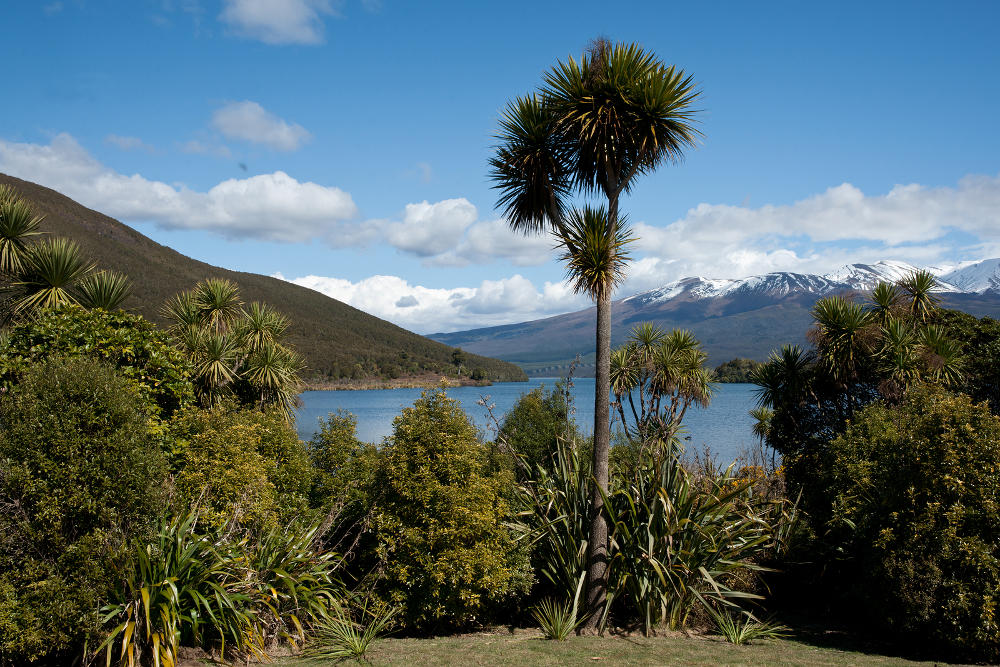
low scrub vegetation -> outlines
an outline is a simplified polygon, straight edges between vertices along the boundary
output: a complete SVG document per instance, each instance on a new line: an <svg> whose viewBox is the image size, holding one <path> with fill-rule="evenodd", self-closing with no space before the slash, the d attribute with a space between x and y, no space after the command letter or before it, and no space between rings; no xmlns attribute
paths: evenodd
<svg viewBox="0 0 1000 667"><path fill-rule="evenodd" d="M735 644L778 637L784 629L765 621L774 570L786 570L780 582L896 638L974 660L996 660L1000 639L994 612L1000 593L999 423L994 395L996 325L939 312L926 275L893 286L878 286L867 304L836 297L816 304L813 350L785 348L751 373L759 388L756 433L775 455L727 466L685 455L677 436L688 408L711 401L713 386L702 347L690 333L639 325L610 359L611 410L619 431L609 454L607 488L597 486L592 441L577 429L566 384L527 393L487 440L444 389L428 391L394 420L392 435L377 445L359 441L351 414L331 414L308 444L299 440L288 418L298 376L281 339L288 322L265 306L240 304L235 285L209 280L170 302L177 325L166 335L138 316L77 301L55 303L73 290L6 305L15 320L0 336L0 665L91 663L174 665L187 645L222 660L266 659L278 644L318 657L364 657L380 635L423 636L504 625L540 625L546 637L564 639L584 624L605 632L658 632L694 628L716 632ZM599 510L607 523L606 576L596 609L586 598L591 534ZM23 270L25 248L9 243L1 249L7 277ZM93 298L115 286L84 284ZM23 284L19 299L44 292ZM451 361L459 370L468 359L457 352Z"/></svg>

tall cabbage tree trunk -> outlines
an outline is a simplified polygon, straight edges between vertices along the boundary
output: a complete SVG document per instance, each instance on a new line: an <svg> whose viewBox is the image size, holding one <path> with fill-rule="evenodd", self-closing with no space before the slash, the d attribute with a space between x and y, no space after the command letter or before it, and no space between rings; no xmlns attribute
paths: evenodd
<svg viewBox="0 0 1000 667"><path fill-rule="evenodd" d="M588 549L588 566L586 608L589 615L584 628L592 631L598 629L606 602L609 573L608 550L608 516L605 510L604 497L608 494L609 480L610 415L609 395L610 377L611 302L610 294L597 300L594 440L593 441L593 473L595 480L591 501L591 522Z"/></svg>
<svg viewBox="0 0 1000 667"><path fill-rule="evenodd" d="M596 300L597 312L595 343L595 403L593 438L593 473L595 481L591 502L591 527L588 548L588 576L586 597L588 617L583 628L591 632L599 628L606 602L609 577L609 551L608 518L604 501L609 489L610 412L611 298L613 284L608 284ZM615 236L618 228L618 192L608 194L608 217Z"/></svg>

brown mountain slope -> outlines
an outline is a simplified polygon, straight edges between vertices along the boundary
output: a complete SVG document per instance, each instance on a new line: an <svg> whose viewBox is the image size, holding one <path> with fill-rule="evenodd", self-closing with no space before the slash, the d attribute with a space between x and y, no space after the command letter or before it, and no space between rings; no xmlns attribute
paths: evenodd
<svg viewBox="0 0 1000 667"><path fill-rule="evenodd" d="M162 322L158 310L167 298L207 277L227 278L236 282L245 301L263 301L274 306L293 320L288 339L305 358L308 366L306 377L320 379L392 377L453 370L452 359L453 348L418 335L314 291L263 275L227 270L192 259L155 242L129 227L105 215L87 208L51 189L0 173L0 182L14 187L45 218L41 226L44 231L73 239L100 267L118 270L128 275L134 283L133 295L125 306L156 322ZM464 368L482 370L487 378L498 380L524 380L523 372L513 364L468 353Z"/></svg>

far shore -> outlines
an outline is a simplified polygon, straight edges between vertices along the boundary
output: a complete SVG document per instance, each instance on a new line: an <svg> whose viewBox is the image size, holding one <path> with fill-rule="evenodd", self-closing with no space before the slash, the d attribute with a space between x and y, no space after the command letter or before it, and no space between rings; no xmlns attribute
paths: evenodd
<svg viewBox="0 0 1000 667"><path fill-rule="evenodd" d="M371 379L327 381L319 380L308 380L303 383L303 391L327 391L417 388L426 389L441 387L448 388L463 386L491 386L492 382L488 380L475 380L465 377L451 377L432 374L417 376L403 377L392 379Z"/></svg>

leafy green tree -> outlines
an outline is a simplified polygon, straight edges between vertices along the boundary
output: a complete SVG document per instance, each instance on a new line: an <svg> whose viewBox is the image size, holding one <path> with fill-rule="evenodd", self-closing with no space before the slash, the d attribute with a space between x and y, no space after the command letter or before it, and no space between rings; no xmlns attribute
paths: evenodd
<svg viewBox="0 0 1000 667"><path fill-rule="evenodd" d="M750 373L761 363L754 360L742 358L736 358L719 365L713 370L714 380L721 383L748 383L750 380Z"/></svg>
<svg viewBox="0 0 1000 667"><path fill-rule="evenodd" d="M831 469L827 503L831 503L829 529L857 571L838 581L852 593L858 609L871 611L869 621L922 643L929 641L947 649L952 657L995 660L1000 656L1000 630L994 617L1000 593L1000 503L1000 418L992 415L985 404L975 404L965 395L951 395L933 386L920 386L911 391L899 405L872 404L857 414L844 434L830 444Z"/></svg>
<svg viewBox="0 0 1000 667"><path fill-rule="evenodd" d="M98 604L109 589L111 566L130 537L148 534L162 512L165 466L160 447L148 429L148 404L134 381L123 377L107 364L88 358L67 359L49 358L30 365L16 385L0 396L0 595L4 608L0 622L0 663L23 664L43 657L64 664L79 655L79 645L95 629Z"/></svg>
<svg viewBox="0 0 1000 667"><path fill-rule="evenodd" d="M227 524L239 526L254 534L296 517L307 510L313 473L308 453L295 431L276 410L241 409L233 405L223 404L210 409L189 409L175 416L170 425L170 435L174 448L171 457L171 471L174 475L177 492L175 500L181 510L190 507L199 509L208 523L217 527Z"/></svg>
<svg viewBox="0 0 1000 667"><path fill-rule="evenodd" d="M402 619L409 630L433 631L474 626L486 621L501 606L527 591L531 584L526 555L507 525L515 513L504 494L513 482L511 474L492 465L487 447L478 441L476 429L455 400L438 390L427 392L394 420L393 435L386 441L374 485L379 494L373 519L380 573L377 591L387 603L402 606Z"/></svg>
<svg viewBox="0 0 1000 667"><path fill-rule="evenodd" d="M564 381L558 381L550 391L543 385L523 394L511 409L506 413L497 433L497 441L502 443L521 459L521 464L516 468L526 475L534 475L539 467L550 470L553 464L552 458L556 452L558 439L570 441L578 437L577 427L570 413L571 407Z"/></svg>
<svg viewBox="0 0 1000 667"><path fill-rule="evenodd" d="M307 447L315 473L312 494L314 505L323 506L337 502L347 503L358 500L364 503L368 500L377 453L374 446L359 439L356 432L357 418L349 412L340 411L330 414L319 422L320 428L308 442Z"/></svg>
<svg viewBox="0 0 1000 667"><path fill-rule="evenodd" d="M839 296L820 299L813 308L814 327L809 333L815 349L807 353L795 347L786 347L753 372L752 379L758 386L759 405L773 411L765 434L767 442L785 457L794 486L796 454L818 450L844 430L848 421L857 410L878 399L899 400L908 388L919 382L937 382L956 387L961 383L965 361L958 341L951 338L945 328L933 323L935 298L928 287L927 275L912 275L895 285L878 284L866 304ZM803 464L803 470L815 468L816 460Z"/></svg>
<svg viewBox="0 0 1000 667"><path fill-rule="evenodd" d="M0 342L0 388L10 390L28 370L50 358L59 357L84 357L103 361L115 367L122 375L135 381L139 392L149 401L151 412L165 418L178 409L194 402L193 367L171 343L168 336L142 317L120 311L86 310L79 306L71 305L41 312L32 320L22 322L12 327L4 342Z"/></svg>
<svg viewBox="0 0 1000 667"><path fill-rule="evenodd" d="M566 233L569 219L596 221L593 210L570 216L566 199L574 192L604 195L608 204L601 217L604 225L593 245L608 248L628 236L621 234L620 197L631 190L639 176L650 173L665 162L675 162L697 141L693 105L699 94L690 77L635 44L613 45L605 39L595 40L579 60L560 62L545 75L545 83L536 94L512 101L500 120L499 145L490 163L501 205L512 229L528 232L547 230ZM597 300L595 422L594 427L594 472L597 479L594 497L587 607L591 612L602 607L607 585L607 517L600 511L606 491L610 437L609 387L611 283L605 282L601 289L590 292ZM591 614L591 627L597 622Z"/></svg>

